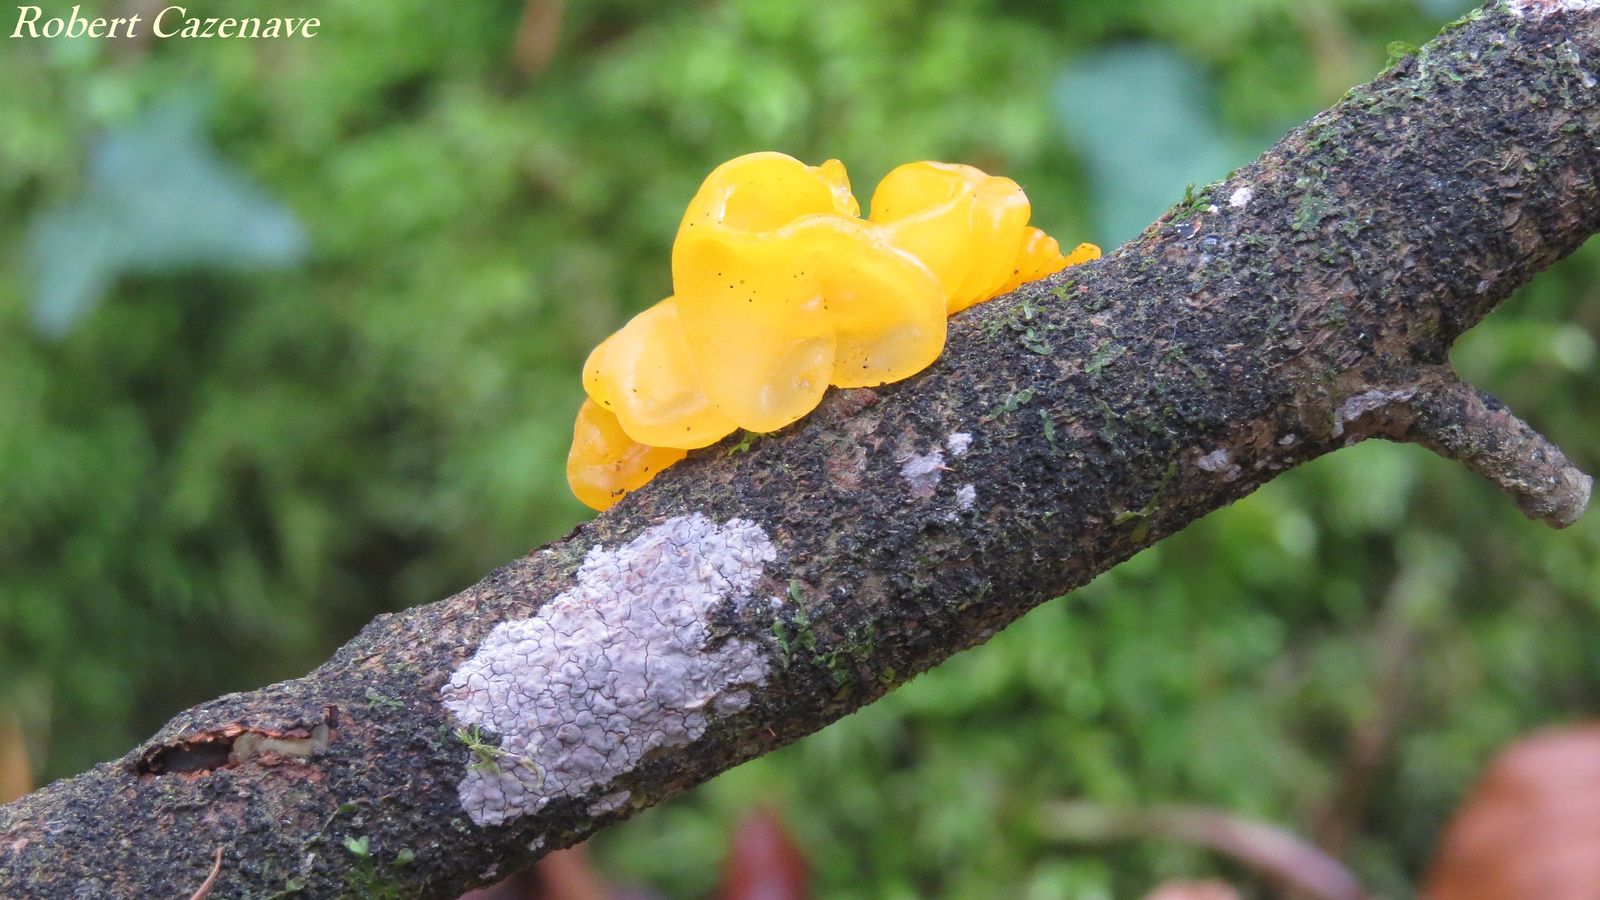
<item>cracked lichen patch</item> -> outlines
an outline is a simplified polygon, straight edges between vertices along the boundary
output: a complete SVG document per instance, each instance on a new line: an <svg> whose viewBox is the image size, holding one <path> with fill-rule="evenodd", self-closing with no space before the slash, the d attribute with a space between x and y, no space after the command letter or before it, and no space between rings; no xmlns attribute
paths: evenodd
<svg viewBox="0 0 1600 900"><path fill-rule="evenodd" d="M1526 17L1542 18L1558 12L1584 12L1600 8L1600 0L1509 0L1507 7L1514 15Z"/></svg>
<svg viewBox="0 0 1600 900"><path fill-rule="evenodd" d="M458 788L463 808L478 825L499 824L540 809L553 798L586 795L634 768L651 749L691 743L705 732L711 713L725 714L749 704L748 687L765 682L768 664L758 644L733 637L713 644L709 619L718 607L745 602L776 551L762 527L738 518L719 525L699 514L669 518L615 550L594 546L577 572L577 584L542 607L536 617L498 624L442 690L445 705L463 726L499 736L501 746L487 758L472 763Z"/></svg>

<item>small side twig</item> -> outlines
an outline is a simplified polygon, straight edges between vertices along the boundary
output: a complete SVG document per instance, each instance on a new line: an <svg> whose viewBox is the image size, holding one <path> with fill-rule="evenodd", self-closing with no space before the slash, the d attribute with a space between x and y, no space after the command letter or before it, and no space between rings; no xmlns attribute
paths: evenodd
<svg viewBox="0 0 1600 900"><path fill-rule="evenodd" d="M1367 900L1369 895L1345 865L1287 830L1266 823L1245 819L1218 809L1178 806L1143 809L1117 809L1084 800L1050 803L1042 811L1043 832L1063 841L1098 841L1140 838L1168 840L1203 847L1234 859L1280 885L1321 900Z"/></svg>
<svg viewBox="0 0 1600 900"><path fill-rule="evenodd" d="M1334 437L1341 437L1349 425L1349 439L1376 437L1417 444L1463 464L1470 470L1486 478L1508 495L1525 515L1560 529L1575 523L1585 510L1591 495L1593 478L1576 468L1557 447L1493 396L1460 381L1445 367L1430 367L1413 372L1404 377L1351 395L1343 401L1334 424Z"/></svg>

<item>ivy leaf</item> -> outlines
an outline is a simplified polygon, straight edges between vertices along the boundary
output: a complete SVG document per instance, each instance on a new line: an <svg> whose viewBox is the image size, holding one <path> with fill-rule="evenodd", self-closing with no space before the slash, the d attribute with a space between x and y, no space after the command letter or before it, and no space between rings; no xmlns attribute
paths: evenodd
<svg viewBox="0 0 1600 900"><path fill-rule="evenodd" d="M1172 198L1184 194L1186 185L1202 185L1217 179L1255 154L1224 133L1214 118L1214 98L1209 76L1173 49L1154 44L1133 44L1092 54L1073 63L1056 81L1055 100L1062 124L1087 165L1096 194L1097 232L1112 246L1136 235L1171 204Z"/></svg>
<svg viewBox="0 0 1600 900"><path fill-rule="evenodd" d="M31 226L30 260L36 277L31 309L35 329L49 337L62 337L98 304L121 276L191 270L235 271L288 266L303 258L307 243L303 228L291 212L245 178L215 153L204 132L204 102L188 95L170 98L140 119L106 134L91 150L85 189L81 198L41 213Z"/></svg>

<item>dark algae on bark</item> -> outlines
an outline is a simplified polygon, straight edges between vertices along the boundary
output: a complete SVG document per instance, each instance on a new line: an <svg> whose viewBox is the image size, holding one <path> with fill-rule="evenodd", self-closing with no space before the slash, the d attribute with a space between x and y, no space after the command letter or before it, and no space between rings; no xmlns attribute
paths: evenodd
<svg viewBox="0 0 1600 900"><path fill-rule="evenodd" d="M1446 358L1452 342L1540 269L1577 247L1596 228L1600 129L1600 13L1587 3L1522 0L1471 14L1225 179L1195 192L1119 251L955 316L945 357L917 378L884 388L834 392L813 415L782 432L701 450L607 513L445 601L380 618L308 676L194 707L127 755L0 809L0 881L7 897L188 896L223 850L213 897L453 896L831 722L1132 554L1300 463L1370 436L1414 442L1461 461L1502 487L1529 514L1561 526L1577 518L1588 500L1589 479L1501 404L1454 379ZM531 681L487 653L498 624L530 641L528 653L605 651L617 670L666 648L692 686L649 666L615 676L649 697L617 700L587 684L593 672L542 669ZM603 629L605 611L660 610L649 573L679 563L705 575L682 583L707 603L667 608L671 629ZM462 716L501 714L525 702L570 718L523 746ZM627 755L586 755L590 730L603 720ZM463 806L467 784L497 786L488 807ZM559 755L538 741L571 742Z"/></svg>

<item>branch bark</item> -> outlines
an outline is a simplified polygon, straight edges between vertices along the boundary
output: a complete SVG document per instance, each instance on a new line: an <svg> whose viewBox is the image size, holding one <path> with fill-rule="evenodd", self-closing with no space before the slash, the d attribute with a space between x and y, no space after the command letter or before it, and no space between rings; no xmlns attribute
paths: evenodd
<svg viewBox="0 0 1600 900"><path fill-rule="evenodd" d="M376 619L325 664L307 676L190 708L129 754L0 808L0 881L9 897L188 895L203 883L222 844L217 896L394 894L450 898L835 720L1134 553L1298 464L1371 435L1418 442L1491 478L1530 514L1561 526L1582 512L1590 483L1528 426L1448 373L1449 345L1537 271L1571 251L1600 225L1600 10L1585 0L1513 0L1473 14L1103 260L1033 284L954 318L946 356L920 377L878 390L836 391L813 416L739 454L727 445L698 452L611 511L445 601Z"/></svg>

